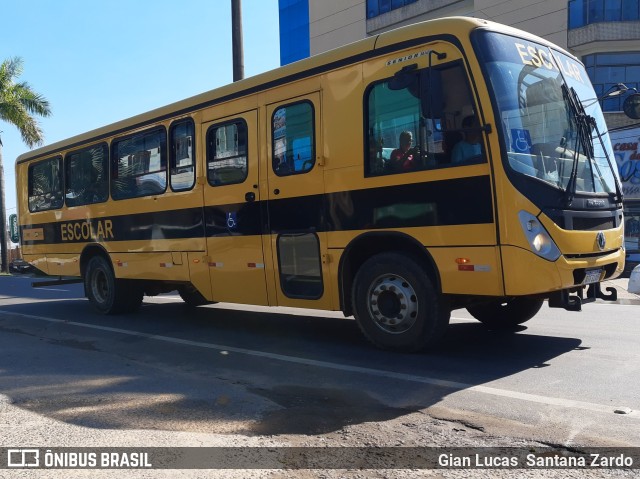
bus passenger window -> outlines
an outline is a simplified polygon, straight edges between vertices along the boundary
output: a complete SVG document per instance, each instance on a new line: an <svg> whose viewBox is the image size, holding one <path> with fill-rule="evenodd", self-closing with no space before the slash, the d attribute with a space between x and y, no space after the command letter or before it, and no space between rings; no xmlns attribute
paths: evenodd
<svg viewBox="0 0 640 479"><path fill-rule="evenodd" d="M171 190L178 191L190 190L195 184L195 129L193 120L189 119L183 121L179 121L173 124L170 129L170 170L171 174L170 178Z"/></svg>
<svg viewBox="0 0 640 479"><path fill-rule="evenodd" d="M314 114L314 109L312 103L305 101L279 108L274 112L272 120L272 132L273 142L272 146L273 162L273 169L277 176L286 176L296 174L305 173L311 170L315 163Z"/></svg>
<svg viewBox="0 0 640 479"><path fill-rule="evenodd" d="M243 119L229 123L210 127L207 132L207 176L210 186L218 186L241 183L245 181L248 171L247 126Z"/></svg>
<svg viewBox="0 0 640 479"><path fill-rule="evenodd" d="M59 208L63 206L62 173L62 159L57 157L35 163L29 166L28 173L28 189L29 195L28 199L29 211L34 212Z"/></svg>
<svg viewBox="0 0 640 479"><path fill-rule="evenodd" d="M111 192L112 198L118 200L160 194L166 190L167 179L166 174L166 134L164 129L157 129L112 141L112 173Z"/></svg>
<svg viewBox="0 0 640 479"><path fill-rule="evenodd" d="M106 201L108 197L108 148L106 144L96 145L96 146L67 154L64 161L65 170L66 202L67 206L77 206L97 203Z"/></svg>

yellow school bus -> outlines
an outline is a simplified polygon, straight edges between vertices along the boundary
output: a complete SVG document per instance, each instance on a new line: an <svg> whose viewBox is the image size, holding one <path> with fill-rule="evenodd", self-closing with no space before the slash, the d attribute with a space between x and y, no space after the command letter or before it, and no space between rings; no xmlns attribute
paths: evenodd
<svg viewBox="0 0 640 479"><path fill-rule="evenodd" d="M549 306L575 310L592 299L615 299L615 290L601 292L600 283L621 273L624 263L622 196L603 114L582 63L547 40L489 21L459 17L419 23L382 34L24 154L15 162L23 257L45 274L83 280L87 297L99 312L109 314L136 311L145 296L176 290L188 305L222 302L337 310L354 317L366 337L378 347L411 352L433 346L444 334L452 310L463 308L491 328L511 328L534 317L547 298Z"/></svg>

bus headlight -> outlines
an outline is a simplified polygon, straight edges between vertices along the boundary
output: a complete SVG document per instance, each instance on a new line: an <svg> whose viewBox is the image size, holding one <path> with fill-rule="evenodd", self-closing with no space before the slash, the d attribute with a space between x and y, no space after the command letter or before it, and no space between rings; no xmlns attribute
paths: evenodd
<svg viewBox="0 0 640 479"><path fill-rule="evenodd" d="M560 251L546 230L537 218L533 215L525 211L519 211L519 219L523 230L533 252L537 255L547 260L554 261L560 257Z"/></svg>

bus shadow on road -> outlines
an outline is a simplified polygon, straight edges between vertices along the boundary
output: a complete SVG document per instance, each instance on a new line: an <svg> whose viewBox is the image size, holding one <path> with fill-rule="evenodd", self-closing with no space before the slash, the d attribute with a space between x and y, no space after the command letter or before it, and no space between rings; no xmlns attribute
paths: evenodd
<svg viewBox="0 0 640 479"><path fill-rule="evenodd" d="M3 338L0 353L6 371L0 378L0 392L11 397L14 404L33 412L79 426L110 429L137 429L248 434L255 435L330 433L354 424L395 419L436 404L450 393L551 364L554 358L581 348L580 339L534 335L525 328L516 333L491 332L478 322L452 323L441 346L426 354L402 354L377 350L366 342L352 319L229 309L219 305L188 310L182 302L147 303L137 315L103 316L92 313L87 300L41 303L41 308L54 321L10 314L36 315L28 305L6 305L0 313L0 330ZM71 321L63 321L74 311Z"/></svg>

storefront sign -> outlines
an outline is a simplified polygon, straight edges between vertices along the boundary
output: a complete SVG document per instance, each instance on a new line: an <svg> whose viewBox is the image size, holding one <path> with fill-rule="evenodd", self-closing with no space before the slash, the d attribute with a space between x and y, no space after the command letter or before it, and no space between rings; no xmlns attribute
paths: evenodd
<svg viewBox="0 0 640 479"><path fill-rule="evenodd" d="M626 130L614 131L610 133L616 161L620 178L622 182L623 193L625 200L640 199L640 128Z"/></svg>

